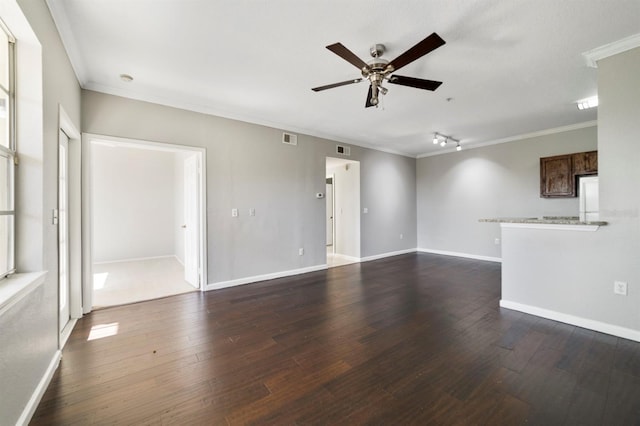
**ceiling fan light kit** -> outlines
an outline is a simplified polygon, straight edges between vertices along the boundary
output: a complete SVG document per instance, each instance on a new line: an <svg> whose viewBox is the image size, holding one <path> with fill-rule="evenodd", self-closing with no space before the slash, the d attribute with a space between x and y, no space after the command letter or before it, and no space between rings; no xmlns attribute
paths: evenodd
<svg viewBox="0 0 640 426"><path fill-rule="evenodd" d="M430 35L391 61L381 58L385 51L385 47L382 43L371 46L370 53L373 59L366 63L347 48L339 42L325 47L353 65L361 71L363 77L313 88L316 92L368 80L370 85L366 100L365 107L378 106L380 95L385 95L389 90L383 86L385 80L391 83L426 90L435 91L443 82L397 75L392 73L445 44L444 40L435 32Z"/></svg>

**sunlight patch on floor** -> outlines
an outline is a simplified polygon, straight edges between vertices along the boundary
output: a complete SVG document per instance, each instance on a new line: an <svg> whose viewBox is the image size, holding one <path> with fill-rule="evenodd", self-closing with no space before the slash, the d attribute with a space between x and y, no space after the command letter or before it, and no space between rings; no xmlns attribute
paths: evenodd
<svg viewBox="0 0 640 426"><path fill-rule="evenodd" d="M106 324L102 324L96 325L92 327L88 337L87 341L90 341L117 335L119 326L119 323L115 322L115 323Z"/></svg>

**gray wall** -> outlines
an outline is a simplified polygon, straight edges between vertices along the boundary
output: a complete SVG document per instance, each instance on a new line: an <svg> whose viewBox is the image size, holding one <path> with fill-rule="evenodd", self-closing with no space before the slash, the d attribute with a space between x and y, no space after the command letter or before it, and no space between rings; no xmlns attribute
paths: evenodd
<svg viewBox="0 0 640 426"><path fill-rule="evenodd" d="M361 210L366 207L369 213L361 216L361 256L365 258L382 253L388 253L416 247L416 160L412 158L393 156L374 150L363 150L358 153L360 162L361 184ZM400 240L400 233L404 238Z"/></svg>
<svg viewBox="0 0 640 426"><path fill-rule="evenodd" d="M640 192L637 187L640 180L640 119L640 47L603 60L598 63L598 88L599 94L598 121L600 200L600 219L610 223L595 232L505 230L505 250L508 244L515 249L503 262L503 299L509 301L595 322L592 326L640 341L640 269L637 264L640 257ZM628 296L613 294L613 284L615 280L628 282Z"/></svg>
<svg viewBox="0 0 640 426"><path fill-rule="evenodd" d="M581 129L547 135L513 142L418 159L417 170L418 248L497 258L501 258L501 246L494 243L495 238L500 238L500 226L494 223L478 223L479 218L506 217L540 217L544 215L578 215L578 199L544 199L539 197L539 158L543 157L597 149L597 127L590 127Z"/></svg>
<svg viewBox="0 0 640 426"><path fill-rule="evenodd" d="M42 187L24 189L18 181L18 191L30 190L29 194L43 194L43 245L31 248L36 259L43 253L43 264L34 265L30 259L17 259L17 265L25 270L48 270L47 281L0 318L0 329L2 333L0 339L0 375L2 382L0 389L0 411L2 424L15 424L58 348L57 273L57 230L48 220L57 204L57 152L58 130L58 104L63 105L72 121L80 128L80 88L74 74L46 5L42 0L18 0L19 4L42 45L44 107L43 111L44 141L43 151L44 161L40 166L43 171ZM22 241L17 243L28 246L29 242ZM19 249L17 253L24 253L24 249Z"/></svg>
<svg viewBox="0 0 640 426"><path fill-rule="evenodd" d="M327 156L335 156L335 142L299 134L297 147L281 143L282 130L256 125L90 91L83 91L83 131L89 133L207 148L208 282L215 283L325 264L325 199L315 199L315 192L325 192L325 160ZM369 214L361 216L361 257L416 248L415 191L415 159L353 146L350 159L361 161L361 207L369 207ZM240 215L236 218L231 217L231 208L239 208ZM249 208L256 208L256 217L248 217ZM304 256L298 256L298 248L305 248ZM399 239L399 233L404 233L405 239Z"/></svg>

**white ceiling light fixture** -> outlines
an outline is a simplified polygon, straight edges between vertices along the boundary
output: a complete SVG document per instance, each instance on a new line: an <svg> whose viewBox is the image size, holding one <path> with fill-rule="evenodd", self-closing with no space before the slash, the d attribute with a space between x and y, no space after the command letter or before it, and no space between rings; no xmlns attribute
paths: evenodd
<svg viewBox="0 0 640 426"><path fill-rule="evenodd" d="M598 106L598 96L595 96L581 100L577 102L577 106L579 110L583 110L593 108Z"/></svg>
<svg viewBox="0 0 640 426"><path fill-rule="evenodd" d="M437 144L439 143L441 147L446 147L449 142L455 142L456 144L456 150L461 152L462 148L460 144L460 140L455 139L449 136L435 132L434 135L433 140L433 144Z"/></svg>

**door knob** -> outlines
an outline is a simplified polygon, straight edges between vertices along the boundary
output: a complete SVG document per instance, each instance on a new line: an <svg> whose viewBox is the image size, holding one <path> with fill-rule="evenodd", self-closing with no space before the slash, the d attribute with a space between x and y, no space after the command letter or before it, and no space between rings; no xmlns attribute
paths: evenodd
<svg viewBox="0 0 640 426"><path fill-rule="evenodd" d="M187 227L187 225L185 224L181 226L181 228L186 229Z"/></svg>

